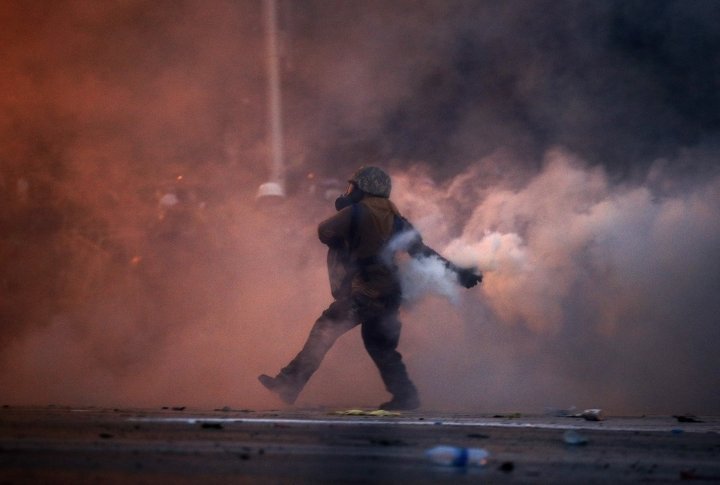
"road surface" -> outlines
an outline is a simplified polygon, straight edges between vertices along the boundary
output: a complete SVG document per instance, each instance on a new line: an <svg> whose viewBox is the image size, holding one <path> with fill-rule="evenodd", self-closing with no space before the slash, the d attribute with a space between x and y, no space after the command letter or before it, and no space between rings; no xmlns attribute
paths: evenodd
<svg viewBox="0 0 720 485"><path fill-rule="evenodd" d="M256 411L227 409L205 410L169 407L155 410L52 407L5 407L0 408L0 484L45 483L438 483L516 482L525 483L594 483L691 481L695 483L720 481L720 418L707 416L680 421L672 416L644 417L608 417L601 421L587 421L581 418L517 415L476 415L421 411L392 416L341 415L331 410ZM434 464L425 456L425 450L440 444L482 448L490 452L489 462L483 467L451 467ZM565 435L570 429L588 441L581 445L566 444Z"/></svg>

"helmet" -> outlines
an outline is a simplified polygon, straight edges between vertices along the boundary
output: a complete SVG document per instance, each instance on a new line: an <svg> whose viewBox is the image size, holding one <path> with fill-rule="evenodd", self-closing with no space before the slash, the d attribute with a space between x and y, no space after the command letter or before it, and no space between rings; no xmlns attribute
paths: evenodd
<svg viewBox="0 0 720 485"><path fill-rule="evenodd" d="M381 169L373 166L368 166L359 168L349 181L356 184L359 189L370 195L388 198L391 191L391 180L389 175Z"/></svg>

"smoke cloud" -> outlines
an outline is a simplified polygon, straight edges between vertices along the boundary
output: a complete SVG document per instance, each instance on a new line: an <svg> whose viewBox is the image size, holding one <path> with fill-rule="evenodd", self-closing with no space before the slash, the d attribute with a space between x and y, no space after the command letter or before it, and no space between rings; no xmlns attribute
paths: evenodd
<svg viewBox="0 0 720 485"><path fill-rule="evenodd" d="M330 300L323 246L316 240L316 223L333 213L332 203L322 197L363 163L387 167L393 177L393 199L430 245L460 265L477 265L486 276L481 286L468 290L450 285L442 267L407 261L401 349L426 407L489 411L540 411L547 406L601 407L615 413L718 413L717 368L720 213L718 57L720 12L712 1L603 2L547 1L482 2L453 0L279 2L283 51L283 92L289 198L270 208L255 202L255 190L269 174L261 1L108 2L23 0L0 5L0 287L0 384L2 404L173 405L267 408L280 404L255 381L258 374L276 372L300 350L311 324ZM387 396L355 329L339 340L300 398L300 405L374 406Z"/></svg>
<svg viewBox="0 0 720 485"><path fill-rule="evenodd" d="M614 185L603 170L591 168L566 152L557 149L546 156L542 170L524 186L512 189L512 182L493 181L493 191L478 200L466 225L443 249L458 264L477 264L485 275L482 292L463 298L464 321L452 317L453 308L444 308L444 316L424 319L426 309L416 316L423 328L419 354L431 354L432 368L421 374L454 382L456 404L469 406L508 395L509 402L533 402L536 410L549 405L590 405L594 402L620 409L670 411L679 407L701 408L711 412L718 404L712 390L715 378L710 371L718 362L713 342L718 337L716 292L720 286L716 267L720 235L718 195L720 176L698 181L690 191L660 193L653 189L664 176L654 170L652 183ZM437 189L433 200L439 213L448 204L451 182ZM434 358L445 353L432 348L437 345L462 347L443 367ZM459 380L465 382L467 394L458 391Z"/></svg>

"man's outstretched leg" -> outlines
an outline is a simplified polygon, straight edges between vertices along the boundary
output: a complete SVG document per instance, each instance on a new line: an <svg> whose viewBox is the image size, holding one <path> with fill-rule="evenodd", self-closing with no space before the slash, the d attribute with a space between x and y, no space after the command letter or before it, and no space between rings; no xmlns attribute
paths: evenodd
<svg viewBox="0 0 720 485"><path fill-rule="evenodd" d="M352 310L352 306L350 300L336 300L326 309L314 324L303 348L291 362L274 378L264 374L259 376L258 380L269 390L278 394L281 400L287 404L293 404L312 375L319 367L325 355L339 337L358 324L357 318Z"/></svg>

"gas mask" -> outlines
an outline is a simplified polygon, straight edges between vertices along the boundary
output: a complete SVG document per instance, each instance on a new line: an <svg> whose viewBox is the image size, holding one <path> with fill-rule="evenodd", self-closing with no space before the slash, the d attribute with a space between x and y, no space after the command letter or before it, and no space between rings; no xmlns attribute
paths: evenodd
<svg viewBox="0 0 720 485"><path fill-rule="evenodd" d="M345 193L337 198L335 201L335 207L337 211L339 211L355 203L359 202L362 198L364 194L362 190L358 188L356 184L352 182L350 182Z"/></svg>

